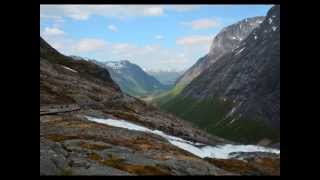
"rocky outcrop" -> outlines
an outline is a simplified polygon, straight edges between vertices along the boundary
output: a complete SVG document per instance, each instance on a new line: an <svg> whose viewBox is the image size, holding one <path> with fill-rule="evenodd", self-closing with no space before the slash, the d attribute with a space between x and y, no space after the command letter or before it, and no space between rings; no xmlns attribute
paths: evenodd
<svg viewBox="0 0 320 180"><path fill-rule="evenodd" d="M232 52L222 57L211 66L185 88L181 94L182 96L195 97L199 99L203 99L216 96L221 97L225 97L234 103L235 108L231 113L240 113L244 116L249 116L253 119L258 118L262 119L274 127L280 128L280 6L274 6L268 13L263 23L250 34L244 41L240 43L239 47Z"/></svg>
<svg viewBox="0 0 320 180"><path fill-rule="evenodd" d="M226 54L230 52L239 46L240 42L245 39L250 34L252 30L259 26L263 21L265 17L259 16L257 17L247 18L224 28L215 36L211 45L209 53L200 59L180 77L176 84L178 86L185 86L189 83L214 63L221 57Z"/></svg>
<svg viewBox="0 0 320 180"><path fill-rule="evenodd" d="M94 123L87 121L78 114L77 115L41 116L40 119L40 175L223 175L229 173L208 163L184 151L173 146L162 138L150 136L140 132L117 128Z"/></svg>
<svg viewBox="0 0 320 180"><path fill-rule="evenodd" d="M263 152L240 152L238 153L233 153L234 158L225 160L226 159L214 159L206 158L207 161L213 164L218 167L226 170L233 173L242 175L251 176L249 175L262 176L279 176L280 174L280 156L275 154Z"/></svg>

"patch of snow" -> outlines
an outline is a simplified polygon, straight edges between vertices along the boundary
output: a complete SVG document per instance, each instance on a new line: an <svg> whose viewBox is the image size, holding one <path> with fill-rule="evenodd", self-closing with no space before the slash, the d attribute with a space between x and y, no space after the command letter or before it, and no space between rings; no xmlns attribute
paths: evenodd
<svg viewBox="0 0 320 180"><path fill-rule="evenodd" d="M236 108L237 107L233 107L231 111L230 110L230 115L231 115L235 112Z"/></svg>
<svg viewBox="0 0 320 180"><path fill-rule="evenodd" d="M272 18L275 18L277 16L273 15L272 14Z"/></svg>
<svg viewBox="0 0 320 180"><path fill-rule="evenodd" d="M276 26L272 26L272 30L275 31L276 31L277 27Z"/></svg>
<svg viewBox="0 0 320 180"><path fill-rule="evenodd" d="M268 148L252 145L233 145L229 144L214 146L207 145L200 143L188 141L178 137L165 134L161 131L157 130L152 130L148 128L128 122L124 120L106 119L97 118L88 116L85 116L88 120L107 125L122 128L149 133L155 134L160 136L168 140L172 144L201 158L209 157L214 158L227 159L231 158L229 154L233 152L255 152L259 151L264 152L268 152L280 154L280 150ZM203 147L196 147L201 145Z"/></svg>
<svg viewBox="0 0 320 180"><path fill-rule="evenodd" d="M257 40L258 38L257 34L256 36L255 34L254 39Z"/></svg>
<svg viewBox="0 0 320 180"><path fill-rule="evenodd" d="M68 70L73 72L78 73L77 71L66 66L61 65L63 66L62 67Z"/></svg>
<svg viewBox="0 0 320 180"><path fill-rule="evenodd" d="M235 119L232 119L232 121L230 121L230 125L231 124L237 119L233 118Z"/></svg>
<svg viewBox="0 0 320 180"><path fill-rule="evenodd" d="M239 50L235 55L236 55L242 52L245 48L243 48Z"/></svg>
<svg viewBox="0 0 320 180"><path fill-rule="evenodd" d="M259 25L260 24L264 21L259 20L261 21L258 21Z"/></svg>
<svg viewBox="0 0 320 180"><path fill-rule="evenodd" d="M125 63L119 62L106 62L106 65L115 70L119 70L119 69L123 68L124 64Z"/></svg>
<svg viewBox="0 0 320 180"><path fill-rule="evenodd" d="M237 38L233 36L232 39L235 39L233 40L237 39Z"/></svg>
<svg viewBox="0 0 320 180"><path fill-rule="evenodd" d="M270 24L273 22L272 18L268 18L269 25Z"/></svg>

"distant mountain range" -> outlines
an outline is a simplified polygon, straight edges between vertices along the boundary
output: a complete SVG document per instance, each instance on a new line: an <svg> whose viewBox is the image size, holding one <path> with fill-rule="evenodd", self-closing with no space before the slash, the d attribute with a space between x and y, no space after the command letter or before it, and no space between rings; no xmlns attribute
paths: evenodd
<svg viewBox="0 0 320 180"><path fill-rule="evenodd" d="M169 86L164 85L155 78L147 73L140 67L137 65L132 63L127 60L102 62L94 60L89 60L92 62L106 69L110 72L111 77L120 87L122 91L130 95L135 96L144 96L149 95L156 94L163 91L168 90Z"/></svg>
<svg viewBox="0 0 320 180"><path fill-rule="evenodd" d="M187 120L191 121L195 124L211 133L227 138L243 142L257 142L262 139L267 138L275 142L280 141L280 33L280 6L274 6L267 14L265 18L261 17L248 18L223 29L214 39L209 53L203 57L182 76L172 90L155 98L153 102L157 104L163 109L173 113Z"/></svg>
<svg viewBox="0 0 320 180"><path fill-rule="evenodd" d="M162 84L167 85L171 85L171 86L175 85L175 84L177 80L184 72L184 71L165 70L160 70L156 71L154 70L150 70L146 72L151 75L161 82Z"/></svg>

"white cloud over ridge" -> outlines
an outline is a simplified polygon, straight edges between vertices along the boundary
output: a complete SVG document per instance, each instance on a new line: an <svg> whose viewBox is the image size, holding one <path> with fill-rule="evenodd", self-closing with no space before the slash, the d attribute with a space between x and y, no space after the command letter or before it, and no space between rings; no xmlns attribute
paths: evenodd
<svg viewBox="0 0 320 180"><path fill-rule="evenodd" d="M84 38L79 41L73 46L72 47L76 53L77 52L82 53L96 51L101 50L105 48L106 48L107 44L104 40L89 38Z"/></svg>
<svg viewBox="0 0 320 180"><path fill-rule="evenodd" d="M84 38L79 40L73 40L66 37L44 37L46 41L50 44L56 49L62 53L68 55L75 55L84 57L93 58L99 61L109 61L128 60L132 62L137 64L143 68L148 69L152 68L165 70L169 69L180 70L184 70L192 65L197 59L199 55L194 55L192 51L188 50L186 53L183 49L178 50L175 48L171 48L165 47L155 44L146 45L142 46L131 43L110 43L101 39L88 38Z"/></svg>
<svg viewBox="0 0 320 180"><path fill-rule="evenodd" d="M193 29L196 30L207 29L212 28L221 27L222 23L218 18L201 18L203 19L199 19L189 22L183 22L180 24L184 25L189 26Z"/></svg>
<svg viewBox="0 0 320 180"><path fill-rule="evenodd" d="M50 28L52 27L46 27L42 33L43 36L61 36L65 34L64 31L61 30L61 29L54 27Z"/></svg>
<svg viewBox="0 0 320 180"><path fill-rule="evenodd" d="M211 42L213 38L212 36L196 35L192 35L194 36L187 36L179 38L176 40L176 44L184 46L193 46L206 45L210 45Z"/></svg>

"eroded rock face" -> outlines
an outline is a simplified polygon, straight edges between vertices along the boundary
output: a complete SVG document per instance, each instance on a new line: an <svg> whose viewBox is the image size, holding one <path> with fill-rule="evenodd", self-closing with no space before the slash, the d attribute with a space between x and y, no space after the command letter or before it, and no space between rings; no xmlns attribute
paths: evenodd
<svg viewBox="0 0 320 180"><path fill-rule="evenodd" d="M212 43L208 54L198 60L196 64L195 64L184 73L179 79L176 84L182 86L186 85L198 76L212 64L216 62L219 58L235 49L240 45L241 41L245 39L251 32L263 22L264 18L262 15L257 17L247 18L236 23L226 27L219 32L214 38Z"/></svg>
<svg viewBox="0 0 320 180"><path fill-rule="evenodd" d="M253 30L249 36L245 40L240 43L239 47L232 52L225 55L218 60L186 87L181 94L183 97L195 97L199 99L205 99L209 97L225 97L229 100L235 102L235 109L233 113L239 113L252 119L259 118L264 120L275 128L280 128L280 6L274 6L268 13L265 19L260 26Z"/></svg>

